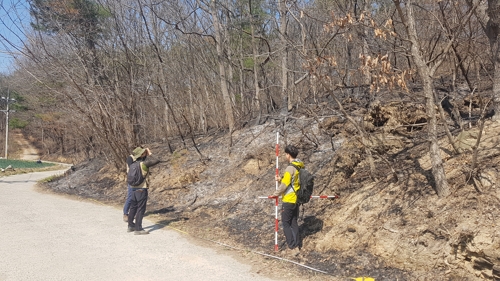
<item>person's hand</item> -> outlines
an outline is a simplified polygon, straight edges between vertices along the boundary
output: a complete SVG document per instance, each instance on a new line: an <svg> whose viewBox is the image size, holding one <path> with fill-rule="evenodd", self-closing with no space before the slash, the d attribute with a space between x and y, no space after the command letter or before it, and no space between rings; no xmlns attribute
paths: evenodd
<svg viewBox="0 0 500 281"><path fill-rule="evenodd" d="M275 180L279 182L280 180L281 182L281 177L279 175L275 175Z"/></svg>
<svg viewBox="0 0 500 281"><path fill-rule="evenodd" d="M149 148L146 148L147 156L153 155L152 154Z"/></svg>

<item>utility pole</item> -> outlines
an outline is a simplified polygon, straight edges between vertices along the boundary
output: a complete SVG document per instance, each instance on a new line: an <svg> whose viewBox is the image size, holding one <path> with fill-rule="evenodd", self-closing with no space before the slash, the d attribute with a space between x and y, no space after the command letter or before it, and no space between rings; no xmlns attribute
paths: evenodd
<svg viewBox="0 0 500 281"><path fill-rule="evenodd" d="M0 110L1 111L6 113L6 127L5 146L5 159L9 158L8 157L8 143L9 123L9 111L12 112L16 112L13 110L9 110L9 104L12 103L16 102L16 100L10 98L10 92L8 88L7 93L7 97L0 97L0 99L6 103L6 110Z"/></svg>

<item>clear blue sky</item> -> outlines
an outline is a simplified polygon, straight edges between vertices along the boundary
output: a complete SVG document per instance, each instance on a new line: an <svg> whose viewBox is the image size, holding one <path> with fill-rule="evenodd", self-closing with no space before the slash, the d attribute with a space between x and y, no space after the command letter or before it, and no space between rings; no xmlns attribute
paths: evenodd
<svg viewBox="0 0 500 281"><path fill-rule="evenodd" d="M29 16L28 5L25 0L0 0L0 73L7 74L12 70L13 59L13 55L19 56L19 52L16 48L22 48L22 42L25 38L24 32L23 28L29 28L29 24L30 20Z"/></svg>

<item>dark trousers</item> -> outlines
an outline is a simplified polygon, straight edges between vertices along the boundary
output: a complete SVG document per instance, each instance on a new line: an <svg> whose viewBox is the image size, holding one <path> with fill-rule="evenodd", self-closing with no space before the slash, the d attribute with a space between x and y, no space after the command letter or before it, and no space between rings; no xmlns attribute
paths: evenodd
<svg viewBox="0 0 500 281"><path fill-rule="evenodd" d="M128 184L127 185L127 195L126 200L124 206L123 213L124 215L128 215L130 207L130 203L132 198L133 191L132 187Z"/></svg>
<svg viewBox="0 0 500 281"><path fill-rule="evenodd" d="M146 210L146 207L148 195L148 190L144 188L139 188L137 189L133 189L128 218L128 227L134 228L134 217L135 219L135 230L138 231L142 230L142 222L144 214Z"/></svg>
<svg viewBox="0 0 500 281"><path fill-rule="evenodd" d="M299 205L297 204L288 203L282 202L282 221L283 229L288 247L291 249L301 246L299 231L299 228L297 220L299 215Z"/></svg>

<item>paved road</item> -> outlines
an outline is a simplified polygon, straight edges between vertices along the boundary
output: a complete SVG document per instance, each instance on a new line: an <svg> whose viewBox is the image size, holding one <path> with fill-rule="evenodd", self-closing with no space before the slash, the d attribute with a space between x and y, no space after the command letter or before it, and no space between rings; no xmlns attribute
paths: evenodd
<svg viewBox="0 0 500 281"><path fill-rule="evenodd" d="M0 280L142 280L194 280L198 281L247 280L271 280L251 272L251 266L240 263L229 256L218 254L215 250L190 244L181 234L169 229L153 229L149 235L134 235L126 232L126 225L122 220L121 210L113 207L69 199L57 195L38 193L33 187L37 180L47 177L55 172L42 172L0 178L0 223L3 229L0 234ZM155 226L152 222L145 220L143 224L146 228Z"/></svg>

